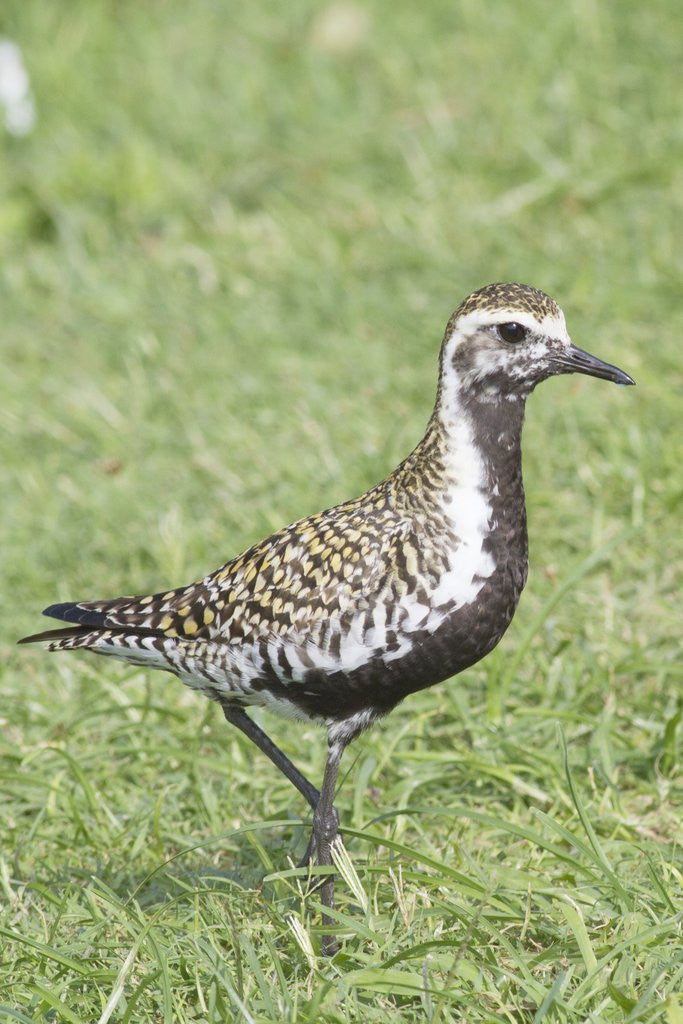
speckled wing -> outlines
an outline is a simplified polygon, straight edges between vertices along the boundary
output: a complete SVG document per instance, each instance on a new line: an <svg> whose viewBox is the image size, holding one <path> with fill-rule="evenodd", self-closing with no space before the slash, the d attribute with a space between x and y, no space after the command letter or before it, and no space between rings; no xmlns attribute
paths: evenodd
<svg viewBox="0 0 683 1024"><path fill-rule="evenodd" d="M69 614L68 621L110 629L123 629L171 639L205 641L223 644L253 644L262 639L305 637L308 644L319 631L315 626L359 614L375 596L389 586L402 540L409 531L409 520L399 516L382 495L370 504L368 495L304 519L260 542L200 581L183 588L156 595L77 603Z"/></svg>

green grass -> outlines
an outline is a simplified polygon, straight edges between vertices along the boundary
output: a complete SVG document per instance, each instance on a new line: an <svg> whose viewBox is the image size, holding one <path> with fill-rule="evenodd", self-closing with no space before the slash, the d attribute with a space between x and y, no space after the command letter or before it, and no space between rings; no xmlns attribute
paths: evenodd
<svg viewBox="0 0 683 1024"><path fill-rule="evenodd" d="M683 1022L680 700L681 430L681 140L677 89L679 6L672 1L557 4L378 0L356 8L355 38L331 35L314 0L290 3L70 2L38 4L6 0L0 29L23 46L40 117L31 137L3 140L0 166L2 625L0 772L0 1021L75 1022L511 1022ZM564 306L575 341L634 374L636 390L571 377L546 383L529 403L524 455L531 536L531 576L515 622L497 652L455 681L415 696L349 750L338 800L347 848L365 898L338 882L340 953L333 963L318 959L320 908L305 872L290 867L305 845L305 807L292 789L208 704L173 679L79 656L50 657L13 643L42 624L38 612L51 601L157 590L194 579L275 527L361 491L382 476L418 440L431 408L440 333L453 306L471 289L495 279L525 280L553 293ZM325 750L321 733L263 717L260 721L312 779L320 778Z"/></svg>

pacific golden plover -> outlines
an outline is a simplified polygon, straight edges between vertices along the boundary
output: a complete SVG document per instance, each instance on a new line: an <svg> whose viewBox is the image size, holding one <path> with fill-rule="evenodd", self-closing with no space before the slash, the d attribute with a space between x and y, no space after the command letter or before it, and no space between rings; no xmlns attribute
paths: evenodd
<svg viewBox="0 0 683 1024"><path fill-rule="evenodd" d="M312 850L320 865L331 865L331 845L339 827L333 799L340 760L347 743L412 692L433 685L476 663L496 646L511 621L527 575L527 536L520 447L525 401L537 383L555 374L579 372L626 385L635 383L626 373L571 344L563 313L551 297L527 285L500 283L481 288L464 300L449 320L442 345L435 408L420 444L386 479L363 495L285 527L192 585L154 595L51 605L43 614L74 624L31 636L19 642L43 641L49 650L83 649L171 672L221 705L226 719L248 736L289 779L313 808ZM329 750L321 791L311 784L243 710L252 704L327 727ZM323 905L333 906L333 881L327 877L322 888ZM324 952L336 948L333 936L323 936Z"/></svg>

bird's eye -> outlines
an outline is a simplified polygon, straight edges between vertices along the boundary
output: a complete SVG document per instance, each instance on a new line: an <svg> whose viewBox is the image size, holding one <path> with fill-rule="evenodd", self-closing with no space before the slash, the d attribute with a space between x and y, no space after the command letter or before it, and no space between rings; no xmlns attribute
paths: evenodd
<svg viewBox="0 0 683 1024"><path fill-rule="evenodd" d="M498 325L498 334L503 341L509 343L518 343L524 340L528 333L527 328L516 322L510 322Z"/></svg>

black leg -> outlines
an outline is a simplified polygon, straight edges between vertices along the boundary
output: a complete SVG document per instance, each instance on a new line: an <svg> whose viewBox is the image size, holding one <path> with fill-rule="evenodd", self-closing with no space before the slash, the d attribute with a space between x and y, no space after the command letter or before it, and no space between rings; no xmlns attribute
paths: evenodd
<svg viewBox="0 0 683 1024"><path fill-rule="evenodd" d="M336 783L339 767L346 743L336 740L330 744L319 801L314 813L313 836L317 852L318 865L327 866L332 864L331 846L338 834L339 817L333 803ZM334 908L334 877L330 876L325 878L321 888L321 898L324 907ZM334 935L322 935L322 954L332 956L338 950L338 944ZM329 915L323 913L323 926L328 926L333 923Z"/></svg>
<svg viewBox="0 0 683 1024"><path fill-rule="evenodd" d="M314 810L313 831L302 864L308 864L315 846L318 865L332 866L331 846L338 834L339 818L333 802L340 763L346 746L355 733L342 740L337 738L329 741L329 747L322 787L320 792L305 778L288 758L240 707L226 702L221 704L226 720L234 725L256 744L263 753L283 772ZM334 878L330 876L323 881L321 888L321 897L324 908L334 908ZM336 938L331 934L322 936L322 954L329 956L334 955L339 947ZM329 915L323 913L323 926L331 926L333 922Z"/></svg>
<svg viewBox="0 0 683 1024"><path fill-rule="evenodd" d="M238 728L277 766L302 795L315 812L319 804L321 793L301 773L289 759L240 707L225 702L221 704L226 720Z"/></svg>

